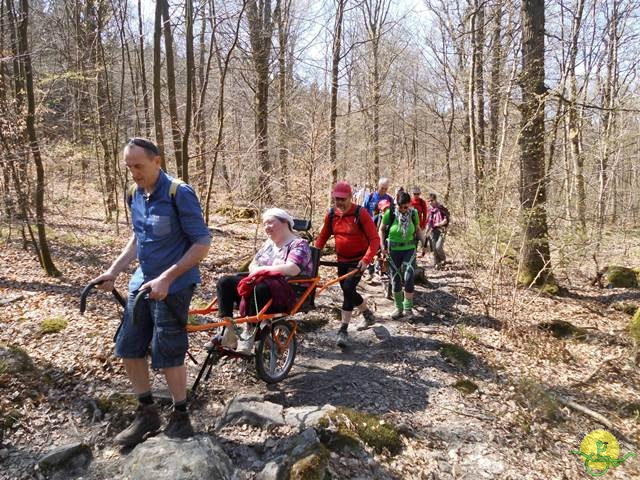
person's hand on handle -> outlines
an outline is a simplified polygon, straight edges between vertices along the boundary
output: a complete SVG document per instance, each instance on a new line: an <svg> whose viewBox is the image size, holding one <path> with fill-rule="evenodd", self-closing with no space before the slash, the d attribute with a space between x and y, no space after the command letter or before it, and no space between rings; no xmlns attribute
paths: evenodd
<svg viewBox="0 0 640 480"><path fill-rule="evenodd" d="M108 270L92 280L91 279L91 283L97 283L96 287L101 290L105 291L109 291L113 290L115 281L118 275L118 274Z"/></svg>
<svg viewBox="0 0 640 480"><path fill-rule="evenodd" d="M171 281L161 276L155 279L145 283L139 288L142 290L148 288L150 289L149 298L155 300L163 300L167 297Z"/></svg>
<svg viewBox="0 0 640 480"><path fill-rule="evenodd" d="M362 260L361 259L358 263L357 268L361 271L359 272L363 272L368 268L369 264L366 262Z"/></svg>

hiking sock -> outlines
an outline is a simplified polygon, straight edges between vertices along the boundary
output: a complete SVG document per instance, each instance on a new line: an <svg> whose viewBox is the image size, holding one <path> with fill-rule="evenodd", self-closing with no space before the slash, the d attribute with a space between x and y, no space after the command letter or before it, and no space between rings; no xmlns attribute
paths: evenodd
<svg viewBox="0 0 640 480"><path fill-rule="evenodd" d="M394 300L396 308L400 311L402 312L404 310L403 305L404 295L402 291L398 292L394 292L393 297L394 295Z"/></svg>
<svg viewBox="0 0 640 480"><path fill-rule="evenodd" d="M413 299L411 299L405 298L403 302L403 309L405 310L409 310L413 308Z"/></svg>
<svg viewBox="0 0 640 480"><path fill-rule="evenodd" d="M173 407L174 409L174 411L185 412L186 414L187 410L187 402L185 398L184 400L177 402L175 402Z"/></svg>
<svg viewBox="0 0 640 480"><path fill-rule="evenodd" d="M151 391L148 391L137 395L138 402L143 405L151 405L155 402L154 401Z"/></svg>

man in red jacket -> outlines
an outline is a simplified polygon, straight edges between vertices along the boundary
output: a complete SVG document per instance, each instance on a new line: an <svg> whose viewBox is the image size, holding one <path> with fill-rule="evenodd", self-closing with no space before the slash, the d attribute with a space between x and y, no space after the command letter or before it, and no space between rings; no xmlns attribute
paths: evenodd
<svg viewBox="0 0 640 480"><path fill-rule="evenodd" d="M358 273L340 282L344 297L341 315L342 323L337 336L337 345L341 348L345 348L348 343L348 337L347 330L354 308L360 309L365 322L357 329L364 329L376 322L374 316L361 295L356 290L362 273L373 260L379 248L380 240L374 223L371 217L363 207L352 203L352 189L348 182L340 181L334 187L332 193L335 205L325 217L323 227L314 245L321 250L331 236L335 236L335 246L338 263L338 276L344 275L353 269L354 264L358 266Z"/></svg>
<svg viewBox="0 0 640 480"><path fill-rule="evenodd" d="M419 217L419 223L420 229L425 230L427 224L427 220L428 206L425 200L421 198L421 190L418 186L414 186L412 190L413 196L411 202L411 206L417 210Z"/></svg>

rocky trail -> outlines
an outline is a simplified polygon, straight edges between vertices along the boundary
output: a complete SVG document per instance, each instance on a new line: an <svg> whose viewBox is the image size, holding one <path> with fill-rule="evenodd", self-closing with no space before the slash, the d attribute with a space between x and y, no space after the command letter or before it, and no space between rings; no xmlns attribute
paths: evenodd
<svg viewBox="0 0 640 480"><path fill-rule="evenodd" d="M302 330L294 366L285 381L269 386L257 378L252 361L228 360L219 363L190 406L197 438L177 443L158 435L131 451L119 451L110 440L130 420L135 403L129 396L121 365L111 356L112 338L118 323L118 306L105 294L92 295L86 316L78 315L78 294L84 284L111 260L123 241L99 241L104 224L89 220L85 235L55 243L58 253L66 249L64 278L55 281L45 277L15 239L3 247L0 297L12 300L0 307L0 397L0 479L54 478L103 479L116 478L207 478L462 479L497 478L512 479L587 478L583 462L569 451L576 450L587 433L605 426L562 401L568 399L607 418L624 454L639 448L638 391L640 380L632 362L633 346L624 333L629 316L609 307L616 300L639 301L637 290L604 291L595 287L574 285L569 296L548 297L532 291L513 293L508 284L498 284L504 298L492 317L485 314L487 273L471 269L452 238L452 262L445 270L433 271L428 260L420 259L432 286L417 286L416 313L412 319L390 320L392 302L385 299L380 286L360 283L379 321L369 330L355 331L360 318L354 317L350 331L351 348L342 351L335 346L340 295L337 287L316 298L317 310L297 317ZM218 247L205 262L201 299L209 299L218 275L229 271L253 249L252 225L237 223L217 230ZM541 321L566 319L583 329L584 336L556 337L538 327ZM640 461L632 458L607 473L608 478L639 478ZM207 335L192 335L192 353L201 360ZM56 333L44 333L43 321L55 319L66 324ZM155 376L154 389L162 390L161 374ZM65 447L50 458L45 455L58 447ZM198 367L191 365L189 375L194 376Z"/></svg>

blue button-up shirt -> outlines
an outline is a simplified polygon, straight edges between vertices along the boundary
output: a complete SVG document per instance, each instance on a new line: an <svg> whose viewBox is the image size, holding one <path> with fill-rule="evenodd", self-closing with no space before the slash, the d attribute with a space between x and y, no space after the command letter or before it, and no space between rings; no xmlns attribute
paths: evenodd
<svg viewBox="0 0 640 480"><path fill-rule="evenodd" d="M203 218L202 210L192 187L186 184L180 184L176 191L174 203L171 198L169 192L173 178L161 171L153 192L147 196L142 188L137 189L131 200L131 218L136 241L137 257L140 264L129 282L129 292L137 291L142 284L154 279L179 261L193 244L210 244L211 236ZM174 293L201 281L198 267L194 266L173 282L168 293Z"/></svg>
<svg viewBox="0 0 640 480"><path fill-rule="evenodd" d="M381 196L377 190L370 195L365 203L365 207L371 216L373 217L378 204L382 200L388 200L393 208L394 202L393 198L390 195L386 193Z"/></svg>

